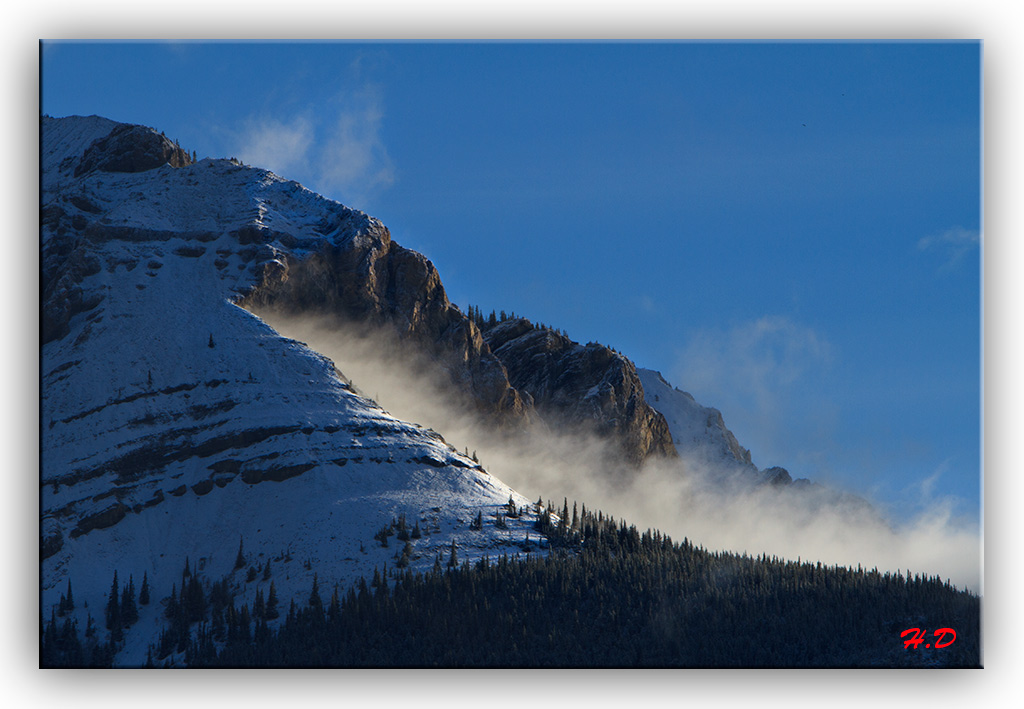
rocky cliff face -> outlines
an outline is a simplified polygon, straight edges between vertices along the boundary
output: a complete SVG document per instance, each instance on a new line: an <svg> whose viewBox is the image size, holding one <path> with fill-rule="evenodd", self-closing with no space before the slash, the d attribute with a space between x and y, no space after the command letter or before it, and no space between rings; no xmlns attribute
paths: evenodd
<svg viewBox="0 0 1024 709"><path fill-rule="evenodd" d="M638 374L650 405L664 415L677 449L685 458L723 472L742 472L756 477L757 467L752 463L750 451L741 446L735 436L726 426L721 411L701 405L688 393L672 387L658 371L639 369Z"/></svg>
<svg viewBox="0 0 1024 709"><path fill-rule="evenodd" d="M117 124L109 134L90 145L83 155L68 158L74 163L73 173L76 178L96 170L108 172L133 173L147 171L166 164L172 167L185 167L193 163L187 152L161 134L150 128L141 125Z"/></svg>
<svg viewBox="0 0 1024 709"><path fill-rule="evenodd" d="M427 257L394 243L387 229L375 222L355 238L342 243L325 243L313 253L299 257L288 256L270 263L261 271L257 286L238 303L250 309L273 308L292 314L312 314L333 317L341 327L353 323L392 330L406 346L431 357L447 372L456 391L464 392L468 403L501 427L518 428L529 424L533 417L532 403L511 385L500 361L492 355L477 326L449 302L437 271Z"/></svg>
<svg viewBox="0 0 1024 709"><path fill-rule="evenodd" d="M484 339L504 366L514 387L531 395L538 410L549 421L581 427L617 442L628 461L638 465L652 457L677 457L666 419L647 404L636 368L630 360L602 345L591 343L584 346L552 330L536 327L527 319L515 318L485 329Z"/></svg>
<svg viewBox="0 0 1024 709"><path fill-rule="evenodd" d="M63 158L51 161L45 177L54 198L45 200L41 221L48 235L43 250L43 342L66 336L73 317L93 313L106 296L104 288L83 290L83 281L116 270L119 264L99 254L111 239L129 242L166 242L186 234L190 243L174 245L175 252L197 259L215 249L215 265L223 277L233 269L244 270L233 302L255 311L265 308L337 318L338 325L355 323L394 332L405 345L435 361L449 376L454 391L465 393L467 404L501 427L513 430L529 426L540 416L552 425L581 425L618 441L628 461L639 465L652 456L676 455L664 418L646 404L633 363L599 345L580 346L561 336L534 330L528 322L504 323L484 338L478 325L449 302L437 270L427 258L396 243L379 220L324 199L294 208L308 212L299 218L267 199L253 201L251 187L243 187L250 210L240 215L224 214L225 207L198 193L205 176L247 174L248 169L226 161L204 161L194 166L186 153L153 130L94 118L45 124L51 137L43 148ZM185 167L176 183L197 205L181 207L171 221L164 213L150 220L118 212L126 207L112 202L102 186L136 173L146 182L158 182L165 171ZM140 184L132 211L144 212L156 204ZM282 182L263 177L260 185L269 194L288 192ZM231 237L231 247L215 246L225 232ZM142 261L126 255L123 266L133 268ZM150 259L145 266L155 274L161 260Z"/></svg>

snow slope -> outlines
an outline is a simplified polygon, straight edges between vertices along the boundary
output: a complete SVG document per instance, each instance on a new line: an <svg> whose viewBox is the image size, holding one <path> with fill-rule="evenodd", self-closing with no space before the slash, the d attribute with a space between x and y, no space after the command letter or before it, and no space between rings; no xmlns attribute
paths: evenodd
<svg viewBox="0 0 1024 709"><path fill-rule="evenodd" d="M540 549L528 541L533 515L508 520L508 530L488 521L511 496L518 506L530 503L429 430L398 420L352 390L330 361L298 342L281 337L260 319L232 303L285 254L301 257L324 243L363 238L380 223L266 171L219 159L134 173L92 172L74 177L77 156L117 125L103 118L44 119L42 144L44 309L64 326L43 344L41 421L42 613L47 620L71 580L80 630L91 616L103 633L103 609L115 570L120 581L149 579L154 599L128 633L117 664L140 665L160 626L161 601L179 579L186 559L209 580L230 577L239 603L274 582L282 604L308 593L316 572L322 592L337 583L342 588L384 564L393 569L402 543L382 547L373 535L401 514L424 531L413 543L413 568L428 568L455 543L461 560ZM244 570L233 571L241 540L249 566L272 560L272 579L246 582ZM468 525L481 510L486 520L482 530Z"/></svg>
<svg viewBox="0 0 1024 709"><path fill-rule="evenodd" d="M673 442L681 456L722 474L740 474L757 475L757 468L752 464L750 452L741 446L734 435L726 426L719 410L701 405L689 394L671 386L659 372L647 369L637 368L647 402L664 416L671 432Z"/></svg>

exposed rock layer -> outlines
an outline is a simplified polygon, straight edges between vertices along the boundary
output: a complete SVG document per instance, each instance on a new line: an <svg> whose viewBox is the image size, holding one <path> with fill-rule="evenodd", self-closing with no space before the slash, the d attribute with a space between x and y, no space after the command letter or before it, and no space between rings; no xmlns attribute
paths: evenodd
<svg viewBox="0 0 1024 709"><path fill-rule="evenodd" d="M340 324L357 324L391 329L407 346L431 357L447 371L456 389L464 392L470 402L500 425L516 427L528 424L532 415L531 402L510 385L504 369L488 348L476 326L449 302L436 269L427 258L392 241L387 229L375 223L358 236L341 244L324 244L318 251L302 258L288 257L272 263L262 271L257 287L238 303L246 308L277 308L286 312L334 316Z"/></svg>
<svg viewBox="0 0 1024 709"><path fill-rule="evenodd" d="M394 242L387 229L376 220L335 203L318 204L312 227L300 233L257 212L256 217L227 231L237 246L218 254L217 269L228 269L226 256L233 253L253 275L236 303L251 309L273 308L292 313L327 315L346 325L354 323L395 334L403 344L440 366L450 378L453 391L463 394L468 404L503 429L522 429L542 418L550 424L581 426L616 441L629 461L639 465L651 456L676 455L664 418L645 403L633 363L600 345L581 346L562 336L538 336L527 320L514 325L503 324L485 340L478 325L449 302L436 268L427 258ZM104 268L96 250L111 239L135 243L184 238L189 243L173 248L174 255L203 258L218 232L180 226L166 233L132 224L113 223L108 216L110 207L79 185L79 180L98 172L127 173L191 165L188 154L152 129L115 123L108 132L86 143L82 151L63 160L55 173L64 176L60 198L46 202L41 221L48 235L43 247L43 343L66 336L73 317L97 309L104 296L104 290L84 291L79 284ZM516 337L492 339L519 327ZM206 169L208 160L189 169ZM151 275L161 266L149 264Z"/></svg>
<svg viewBox="0 0 1024 709"><path fill-rule="evenodd" d="M600 344L580 345L566 336L545 328L538 328L522 317L501 322L485 330L484 339L505 367L512 385L532 396L537 408L547 419L588 429L617 442L630 463L641 464L650 457L673 457L677 455L665 418L646 403L643 389L634 364L627 358Z"/></svg>

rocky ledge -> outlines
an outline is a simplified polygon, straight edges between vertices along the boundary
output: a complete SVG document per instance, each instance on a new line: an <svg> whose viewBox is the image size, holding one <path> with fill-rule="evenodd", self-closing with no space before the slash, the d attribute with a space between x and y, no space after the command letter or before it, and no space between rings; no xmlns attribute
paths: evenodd
<svg viewBox="0 0 1024 709"><path fill-rule="evenodd" d="M546 420L589 430L615 441L629 462L639 465L651 457L677 457L666 418L645 402L643 387L635 366L629 359L607 347L596 343L582 345L555 331L537 326L523 318L512 318L485 328L484 339L507 370L511 386L531 396L537 409Z"/></svg>
<svg viewBox="0 0 1024 709"><path fill-rule="evenodd" d="M358 325L385 329L397 335L401 343L434 360L450 376L454 389L465 393L469 404L489 417L501 427L515 429L529 424L533 416L532 403L511 385L500 361L491 353L478 328L449 301L435 266L425 257L392 241L388 229L373 219L366 229L353 238L323 244L315 253L299 256L289 255L262 273L256 287L238 303L249 309L273 308L291 314L313 314L335 319L340 326Z"/></svg>

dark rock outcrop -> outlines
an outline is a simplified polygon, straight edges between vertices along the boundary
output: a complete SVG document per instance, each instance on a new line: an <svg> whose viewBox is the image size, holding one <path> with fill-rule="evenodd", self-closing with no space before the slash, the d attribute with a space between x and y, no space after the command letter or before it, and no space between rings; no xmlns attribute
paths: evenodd
<svg viewBox="0 0 1024 709"><path fill-rule="evenodd" d="M64 542L63 536L59 528L55 528L44 533L41 539L40 552L40 559L44 560L57 553L63 548Z"/></svg>
<svg viewBox="0 0 1024 709"><path fill-rule="evenodd" d="M95 529L102 529L113 526L122 520L130 510L127 506L120 502L115 502L106 508L100 511L84 517L79 520L77 525L71 532L71 537L78 537Z"/></svg>
<svg viewBox="0 0 1024 709"><path fill-rule="evenodd" d="M300 259L283 253L278 258L266 260L257 286L238 303L257 312L268 307L290 313L328 315L347 325L353 323L390 330L405 344L436 361L449 374L454 390L465 393L468 403L502 428L522 429L538 416L550 425L580 428L615 440L628 462L639 465L651 457L677 455L665 418L644 402L643 389L632 362L602 345L582 346L559 334L535 328L529 321L518 319L502 322L485 333L448 300L436 268L425 256L396 244L385 227L373 220L352 238L324 244L315 253Z"/></svg>
<svg viewBox="0 0 1024 709"><path fill-rule="evenodd" d="M591 343L584 346L552 330L536 327L527 319L517 318L500 322L485 331L484 338L504 366L514 387L531 395L539 412L546 420L583 427L618 443L627 460L638 465L651 457L676 457L677 453L665 418L645 402L643 388L634 365L629 359L600 344Z"/></svg>
<svg viewBox="0 0 1024 709"><path fill-rule="evenodd" d="M450 376L455 390L465 392L470 403L501 426L516 428L528 423L532 416L531 402L510 385L501 362L492 355L476 326L449 302L435 266L424 256L393 242L387 229L372 219L365 230L349 239L324 243L316 253L301 259L283 253L280 259L266 261L257 286L237 304L251 309L272 308L287 312L325 315L337 318L340 323L389 329L404 343L436 360Z"/></svg>
<svg viewBox="0 0 1024 709"><path fill-rule="evenodd" d="M789 485L793 482L789 472L784 468L777 466L762 470L763 479L766 484L781 486Z"/></svg>
<svg viewBox="0 0 1024 709"><path fill-rule="evenodd" d="M74 176L77 177L95 171L131 173L147 171L166 164L175 167L183 167L193 163L188 153L151 128L139 125L119 124L106 136L96 141L87 149L74 169Z"/></svg>

